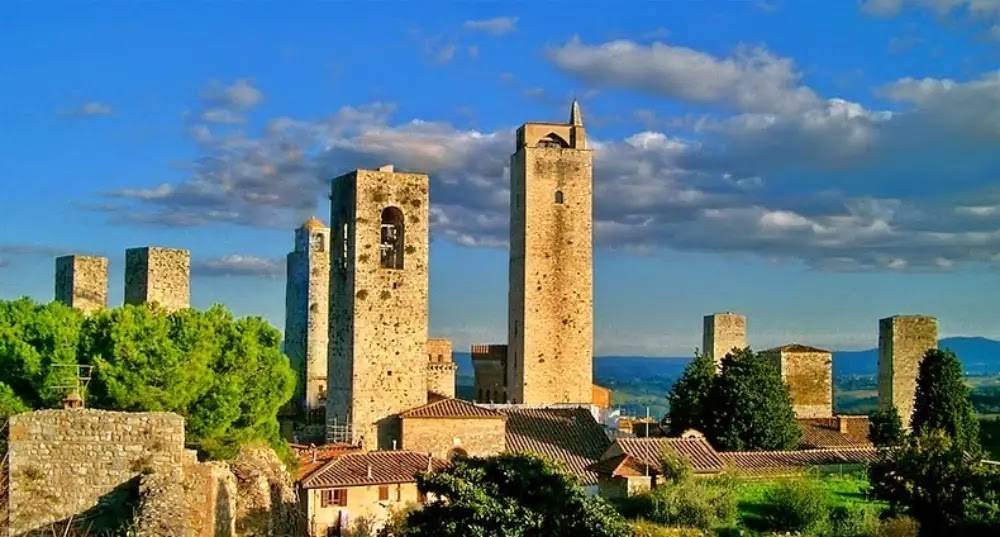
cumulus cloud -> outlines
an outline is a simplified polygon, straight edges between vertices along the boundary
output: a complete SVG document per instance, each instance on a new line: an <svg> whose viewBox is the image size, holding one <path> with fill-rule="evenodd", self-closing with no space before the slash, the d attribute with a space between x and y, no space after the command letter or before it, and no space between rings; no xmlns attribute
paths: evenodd
<svg viewBox="0 0 1000 537"><path fill-rule="evenodd" d="M240 276L275 278L283 276L285 272L285 266L282 260L235 254L218 258L202 260L196 260L192 262L192 272L198 275L213 277Z"/></svg>
<svg viewBox="0 0 1000 537"><path fill-rule="evenodd" d="M815 105L819 98L813 91L799 84L800 76L792 60L775 55L763 47L739 46L728 57L720 58L698 50L656 42L646 45L627 40L618 40L597 44L586 44L576 36L563 45L550 47L547 51L548 58L555 66L593 86L625 88L696 103L719 104L736 110L770 112L792 112Z"/></svg>
<svg viewBox="0 0 1000 537"><path fill-rule="evenodd" d="M201 112L197 116L199 121L210 124L229 125L241 124L246 121L244 114L251 110L260 104L264 97L262 92L248 79L239 79L229 85L219 81L211 81L200 93Z"/></svg>
<svg viewBox="0 0 1000 537"><path fill-rule="evenodd" d="M861 11L871 16L888 18L896 16L907 6L930 10L940 17L952 20L963 20L984 27L983 35L991 39L1000 39L1000 1L994 0L866 0L860 4Z"/></svg>
<svg viewBox="0 0 1000 537"><path fill-rule="evenodd" d="M671 249L702 252L743 252L771 259L797 261L822 270L949 270L966 263L1000 264L1000 192L989 189L998 182L995 149L1000 143L999 73L989 73L973 80L902 79L879 90L883 98L894 104L894 112L874 111L846 100L815 98L797 111L769 106L724 117L699 118L686 137L672 136L653 127L620 139L601 139L595 130L589 137L595 160L595 236L598 249L643 253ZM432 235L472 247L506 247L508 237L509 155L513 149L514 127L487 132L457 128L445 122L415 120L401 123L393 121L394 105L375 102L367 106L345 107L328 117L314 119L276 118L258 133L221 131L214 125L198 124L189 131L201 150L186 179L108 193L115 203L101 205L116 219L153 225L199 226L223 223L254 227L293 228L310 215L328 209L329 179L352 169L391 165L430 174ZM717 98L736 103L729 90L718 90ZM793 96L813 92L789 83Z"/></svg>
<svg viewBox="0 0 1000 537"><path fill-rule="evenodd" d="M62 111L61 115L78 118L104 116L108 116L113 115L115 111L111 105L98 101L90 101L76 108L68 110Z"/></svg>
<svg viewBox="0 0 1000 537"><path fill-rule="evenodd" d="M483 32L498 36L507 34L515 31L518 21L518 17L495 17L495 18L476 20L470 20L463 22L462 27L467 30Z"/></svg>

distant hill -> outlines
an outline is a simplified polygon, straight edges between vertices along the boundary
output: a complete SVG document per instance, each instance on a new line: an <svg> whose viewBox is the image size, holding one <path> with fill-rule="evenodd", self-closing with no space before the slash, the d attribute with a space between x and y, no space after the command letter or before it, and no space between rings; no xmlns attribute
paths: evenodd
<svg viewBox="0 0 1000 537"><path fill-rule="evenodd" d="M600 356L595 358L595 381L609 385L641 383L659 384L666 381L678 378L691 357ZM952 337L939 340L939 348L949 348L959 356L967 374L974 375L1000 373L1000 341L979 337ZM860 351L834 351L834 375L838 377L848 375L877 375L877 348ZM458 366L458 385L472 385L474 373L470 353L456 352L454 358Z"/></svg>
<svg viewBox="0 0 1000 537"><path fill-rule="evenodd" d="M966 374L980 375L1000 372L1000 341L979 337L952 337L939 340L939 348L953 350L962 361ZM878 361L878 352L877 348L860 351L834 351L834 376L853 375L877 375Z"/></svg>

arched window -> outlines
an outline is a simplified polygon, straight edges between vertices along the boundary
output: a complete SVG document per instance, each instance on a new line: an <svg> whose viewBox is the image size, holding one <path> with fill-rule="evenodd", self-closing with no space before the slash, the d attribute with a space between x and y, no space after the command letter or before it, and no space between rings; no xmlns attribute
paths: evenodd
<svg viewBox="0 0 1000 537"><path fill-rule="evenodd" d="M390 269L404 269L404 217L402 211L396 207L388 207L382 210L380 231L381 235L380 244L380 267Z"/></svg>
<svg viewBox="0 0 1000 537"><path fill-rule="evenodd" d="M569 145L564 138L553 132L551 132L537 141L536 147L547 147L568 148Z"/></svg>
<svg viewBox="0 0 1000 537"><path fill-rule="evenodd" d="M555 193L554 198L556 204L563 204L564 202L564 195L562 191L558 189Z"/></svg>

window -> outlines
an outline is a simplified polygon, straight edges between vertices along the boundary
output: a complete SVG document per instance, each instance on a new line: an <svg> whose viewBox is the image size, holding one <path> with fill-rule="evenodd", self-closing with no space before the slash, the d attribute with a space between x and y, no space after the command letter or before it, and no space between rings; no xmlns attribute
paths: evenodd
<svg viewBox="0 0 1000 537"><path fill-rule="evenodd" d="M563 204L564 202L564 195L562 191L561 190L557 190L554 197L555 199L555 203L558 204Z"/></svg>
<svg viewBox="0 0 1000 537"><path fill-rule="evenodd" d="M382 268L395 269L404 269L404 219L402 211L396 207L387 207L382 212L380 231L381 235L380 242L380 264Z"/></svg>
<svg viewBox="0 0 1000 537"><path fill-rule="evenodd" d="M569 145L564 138L553 132L551 132L537 142L536 147L545 147L568 148Z"/></svg>
<svg viewBox="0 0 1000 537"><path fill-rule="evenodd" d="M342 269L347 269L348 251L348 246L349 238L348 240L349 229L348 224L344 223L342 226L342 236L340 256L340 265Z"/></svg>
<svg viewBox="0 0 1000 537"><path fill-rule="evenodd" d="M347 502L347 489L325 489L321 491L321 507L327 507L332 505L341 506L346 506Z"/></svg>
<svg viewBox="0 0 1000 537"><path fill-rule="evenodd" d="M379 501L387 501L389 498L389 487L387 486L380 486L379 489Z"/></svg>
<svg viewBox="0 0 1000 537"><path fill-rule="evenodd" d="M316 233L311 235L311 246L312 250L316 251L321 252L325 250L325 243L323 235L320 233Z"/></svg>
<svg viewBox="0 0 1000 537"><path fill-rule="evenodd" d="M478 391L478 398L477 398L479 402L485 402L484 398L483 397L483 390L480 388Z"/></svg>

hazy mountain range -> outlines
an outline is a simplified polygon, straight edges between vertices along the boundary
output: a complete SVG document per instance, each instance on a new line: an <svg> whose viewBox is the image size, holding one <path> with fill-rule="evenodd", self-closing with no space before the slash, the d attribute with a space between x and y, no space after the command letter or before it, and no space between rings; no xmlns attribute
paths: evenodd
<svg viewBox="0 0 1000 537"><path fill-rule="evenodd" d="M595 380L599 383L619 384L634 381L657 382L677 378L692 357L601 356L595 358ZM1000 373L1000 341L979 337L952 337L939 340L939 347L951 349L959 356L967 374L976 375ZM861 351L834 351L834 375L838 377L846 375L877 375L878 352L875 348ZM456 352L453 357L459 366L458 373L460 385L471 385L474 373L470 353Z"/></svg>

